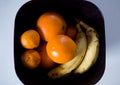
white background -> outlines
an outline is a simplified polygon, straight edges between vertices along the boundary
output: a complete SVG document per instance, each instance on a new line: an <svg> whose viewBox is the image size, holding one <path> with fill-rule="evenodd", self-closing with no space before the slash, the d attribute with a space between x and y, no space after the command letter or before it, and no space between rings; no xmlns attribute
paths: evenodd
<svg viewBox="0 0 120 85"><path fill-rule="evenodd" d="M105 21L106 39L106 67L105 72L103 76L99 82L95 85L120 85L120 78L119 80L120 74L120 54L119 56L120 50L120 0L89 0L99 7L103 14ZM0 85L23 85L21 81L20 81L16 75L14 68L14 61L13 48L14 30L14 22L16 14L19 9L22 5L28 1L29 0L0 0Z"/></svg>

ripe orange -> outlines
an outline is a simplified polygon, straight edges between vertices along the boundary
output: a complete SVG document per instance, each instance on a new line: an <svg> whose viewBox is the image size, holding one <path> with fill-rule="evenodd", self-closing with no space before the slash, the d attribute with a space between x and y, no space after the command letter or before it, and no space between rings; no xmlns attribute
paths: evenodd
<svg viewBox="0 0 120 85"><path fill-rule="evenodd" d="M21 59L24 66L30 69L33 69L38 67L41 61L41 58L39 53L37 52L39 51L31 50L26 50L22 55Z"/></svg>
<svg viewBox="0 0 120 85"><path fill-rule="evenodd" d="M28 49L32 49L38 47L40 42L40 36L38 32L32 29L30 29L26 31L21 35L21 44L22 44L24 48Z"/></svg>
<svg viewBox="0 0 120 85"><path fill-rule="evenodd" d="M72 39L65 35L56 35L55 37L50 40L47 44L47 48L46 46L48 55L54 62L61 64L65 63L71 60L72 58L73 60L74 55L75 57L77 45L76 44Z"/></svg>
<svg viewBox="0 0 120 85"><path fill-rule="evenodd" d="M43 14L38 18L37 23L38 31L40 34L42 39L46 41L52 40L51 39L51 38L58 34L64 34L65 32L66 27L66 23L62 16L57 13L53 12L47 12Z"/></svg>
<svg viewBox="0 0 120 85"><path fill-rule="evenodd" d="M53 67L57 64L51 60L48 56L46 50L46 43L43 43L39 46L38 51L39 52L41 56L41 60L40 67L47 69L48 69Z"/></svg>
<svg viewBox="0 0 120 85"><path fill-rule="evenodd" d="M65 34L71 38L74 39L76 36L77 32L77 28L74 26L69 26L68 28L67 26L66 33Z"/></svg>

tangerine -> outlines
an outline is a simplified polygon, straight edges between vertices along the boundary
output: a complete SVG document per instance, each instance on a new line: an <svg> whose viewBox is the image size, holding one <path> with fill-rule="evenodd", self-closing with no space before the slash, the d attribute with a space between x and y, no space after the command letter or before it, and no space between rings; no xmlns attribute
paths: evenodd
<svg viewBox="0 0 120 85"><path fill-rule="evenodd" d="M30 69L33 69L38 67L41 61L41 57L39 53L37 52L39 51L33 50L26 50L22 55L21 59L24 66Z"/></svg>
<svg viewBox="0 0 120 85"><path fill-rule="evenodd" d="M43 43L39 46L38 51L39 52L41 56L41 60L40 67L47 69L49 69L55 66L57 64L51 60L48 56L46 49L46 43Z"/></svg>
<svg viewBox="0 0 120 85"><path fill-rule="evenodd" d="M74 57L76 53L77 46L75 42L69 37L65 35L57 35L48 42L46 47L48 55L54 62L61 64L65 63L69 61L74 58Z"/></svg>
<svg viewBox="0 0 120 85"><path fill-rule="evenodd" d="M51 39L51 38L58 34L64 34L65 32L66 27L66 23L62 16L55 12L47 12L43 14L38 18L37 23L38 31L40 34L42 39L46 41L52 40Z"/></svg>
<svg viewBox="0 0 120 85"><path fill-rule="evenodd" d="M48 56L46 49L46 43L42 43L40 47L38 48L38 52L39 52L41 56L41 60L40 67L48 69L54 67L56 63L51 60Z"/></svg>
<svg viewBox="0 0 120 85"><path fill-rule="evenodd" d="M39 46L40 40L40 35L39 34L36 30L30 29L26 31L21 35L21 43L24 48L29 49L37 48Z"/></svg>
<svg viewBox="0 0 120 85"><path fill-rule="evenodd" d="M71 38L74 39L76 36L77 32L77 28L74 26L69 26L68 28L67 26L66 33L65 34Z"/></svg>

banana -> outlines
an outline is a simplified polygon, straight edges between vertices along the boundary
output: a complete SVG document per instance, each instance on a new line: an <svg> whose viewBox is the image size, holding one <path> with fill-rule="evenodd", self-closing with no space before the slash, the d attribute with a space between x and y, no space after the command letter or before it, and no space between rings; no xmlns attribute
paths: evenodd
<svg viewBox="0 0 120 85"><path fill-rule="evenodd" d="M76 37L77 51L76 55L73 59L68 62L57 67L53 69L49 72L48 71L48 76L53 79L64 77L68 75L70 73L78 66L79 66L79 65L82 61L84 57L87 47L87 41L86 37L84 33L80 27L80 25L78 24L76 25L78 29L77 37Z"/></svg>
<svg viewBox="0 0 120 85"><path fill-rule="evenodd" d="M74 73L78 73L81 74L87 71L93 66L97 59L99 52L99 40L97 32L94 30L95 29L91 27L86 24L82 21L79 22L79 23L84 29L85 27L86 33L88 44L87 50L84 58L82 62L74 72Z"/></svg>

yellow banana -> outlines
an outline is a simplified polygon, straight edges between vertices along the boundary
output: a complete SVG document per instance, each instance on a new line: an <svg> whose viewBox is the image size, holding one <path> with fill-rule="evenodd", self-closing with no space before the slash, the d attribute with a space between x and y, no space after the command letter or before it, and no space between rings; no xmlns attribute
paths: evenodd
<svg viewBox="0 0 120 85"><path fill-rule="evenodd" d="M82 21L79 22L79 23L84 29L85 27L86 33L88 44L87 50L84 58L82 62L75 71L75 73L80 73L81 74L85 72L91 68L96 61L99 53L99 40L97 32L94 30L95 29L91 27L86 24Z"/></svg>
<svg viewBox="0 0 120 85"><path fill-rule="evenodd" d="M86 37L84 33L81 29L79 24L77 24L78 32L76 39L77 47L77 52L75 57L70 61L55 68L51 70L48 74L49 77L54 79L59 78L66 76L70 73L71 73L72 70L76 69L77 65L78 67L79 65L82 61L84 57L87 47L87 41Z"/></svg>

